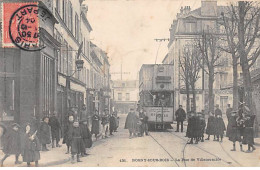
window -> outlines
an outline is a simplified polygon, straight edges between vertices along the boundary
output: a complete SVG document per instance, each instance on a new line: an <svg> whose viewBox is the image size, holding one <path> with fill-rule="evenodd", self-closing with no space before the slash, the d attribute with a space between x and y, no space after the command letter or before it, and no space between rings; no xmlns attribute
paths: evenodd
<svg viewBox="0 0 260 170"><path fill-rule="evenodd" d="M220 89L222 85L223 86L227 85L227 83L228 79L227 81L228 73L221 73L220 76Z"/></svg>
<svg viewBox="0 0 260 170"><path fill-rule="evenodd" d="M68 22L68 26L70 31L73 32L73 16L72 18L73 14L73 10L71 2L69 2L69 9Z"/></svg>
<svg viewBox="0 0 260 170"><path fill-rule="evenodd" d="M75 36L78 41L79 39L79 21L78 16L79 15L75 14Z"/></svg>
<svg viewBox="0 0 260 170"><path fill-rule="evenodd" d="M68 55L69 53L68 58L68 72L70 76L73 72L73 53L72 49L73 51L72 47L69 46L69 48Z"/></svg>
<svg viewBox="0 0 260 170"><path fill-rule="evenodd" d="M130 99L130 94L128 93L126 93L126 100L129 101Z"/></svg>
<svg viewBox="0 0 260 170"><path fill-rule="evenodd" d="M118 100L121 101L122 101L122 93L118 93Z"/></svg>
<svg viewBox="0 0 260 170"><path fill-rule="evenodd" d="M87 82L86 83L88 88L90 88L90 84L89 81L90 83L89 74L89 69L87 69Z"/></svg>
<svg viewBox="0 0 260 170"><path fill-rule="evenodd" d="M62 17L65 24L67 21L66 16L67 14L66 1L67 0L63 0L63 16Z"/></svg>
<svg viewBox="0 0 260 170"><path fill-rule="evenodd" d="M188 33L192 33L196 31L196 23L192 22L187 22L185 25L186 32Z"/></svg>
<svg viewBox="0 0 260 170"><path fill-rule="evenodd" d="M60 0L56 0L56 9L59 14L60 12Z"/></svg>
<svg viewBox="0 0 260 170"><path fill-rule="evenodd" d="M63 59L63 73L66 74L68 73L68 42L67 44L66 40L64 40L64 44L63 57L62 55Z"/></svg>

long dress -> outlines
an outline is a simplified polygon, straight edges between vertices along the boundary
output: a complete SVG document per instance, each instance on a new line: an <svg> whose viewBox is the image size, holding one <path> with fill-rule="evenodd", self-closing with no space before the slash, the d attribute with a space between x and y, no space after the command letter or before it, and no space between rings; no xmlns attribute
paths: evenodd
<svg viewBox="0 0 260 170"><path fill-rule="evenodd" d="M216 122L216 118L214 116L210 116L208 119L206 131L206 134L211 135L215 135L215 130Z"/></svg>
<svg viewBox="0 0 260 170"><path fill-rule="evenodd" d="M29 139L31 136L30 132L29 134L24 134L22 138L23 142L22 143L22 150L21 154L23 158L23 162L34 162L40 160L40 143L38 138L36 135L33 141L30 139Z"/></svg>
<svg viewBox="0 0 260 170"><path fill-rule="evenodd" d="M21 152L21 139L20 141L21 137L19 131L16 131L12 129L8 130L4 137L3 144L3 151L5 154L12 155L19 155Z"/></svg>
<svg viewBox="0 0 260 170"><path fill-rule="evenodd" d="M100 118L99 115L95 114L94 116L93 114L92 121L91 133L96 135L99 134L99 122Z"/></svg>

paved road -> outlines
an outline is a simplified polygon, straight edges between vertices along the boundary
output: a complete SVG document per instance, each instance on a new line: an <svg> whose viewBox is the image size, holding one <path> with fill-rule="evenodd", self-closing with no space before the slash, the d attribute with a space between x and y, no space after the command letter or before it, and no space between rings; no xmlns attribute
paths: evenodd
<svg viewBox="0 0 260 170"><path fill-rule="evenodd" d="M207 141L203 143L199 143L198 145L187 145L187 138L184 137L186 133L175 133L174 130L170 130L162 132L150 132L150 136L138 137L131 139L128 138L128 130L123 129L126 115L120 115L120 124L119 131L109 138L95 142L93 147L89 151L90 155L81 159L83 162L72 164L69 162L58 166L128 166L165 166L169 167L202 166L210 166L227 167L238 166L260 166L259 160L260 156L259 151L260 147L258 145L256 152L249 154L238 151L234 152L230 151L232 144L226 137L222 143L211 141Z"/></svg>

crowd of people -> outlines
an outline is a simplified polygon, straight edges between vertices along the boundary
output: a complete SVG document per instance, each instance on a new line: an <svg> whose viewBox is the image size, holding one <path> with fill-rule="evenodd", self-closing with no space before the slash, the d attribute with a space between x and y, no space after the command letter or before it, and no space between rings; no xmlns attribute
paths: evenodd
<svg viewBox="0 0 260 170"><path fill-rule="evenodd" d="M38 121L35 116L32 116L30 121L23 125L23 127L16 123L13 123L9 128L0 123L0 136L3 142L3 147L4 157L1 159L0 164L2 166L4 165L4 161L11 155L15 155L15 164L21 164L23 162L27 162L27 166L30 166L33 161L37 167L39 165L38 161L40 160L40 151L49 151L48 147L50 144L52 148L61 147L60 143L60 139L63 138L62 144L66 144L67 148L66 154L71 154L71 163L81 162L80 157L84 157L88 155L87 152L87 148L91 148L93 143L92 139L92 135L95 135L96 140L101 136L103 138L107 138L117 131L119 123L116 112L110 115L108 109L105 109L103 114L99 115L97 110L92 117L92 125L91 130L89 130L88 119L81 118L77 110L71 109L66 120L65 126L63 132L63 136L61 134L62 127L57 117L57 113L55 112L50 116L44 116L41 122ZM100 122L101 120L102 134L100 135ZM20 154L22 157L22 162L19 159Z"/></svg>
<svg viewBox="0 0 260 170"><path fill-rule="evenodd" d="M239 142L240 146L240 151L244 152L243 148L243 144L248 146L246 153L251 153L256 149L254 146L254 129L253 131L255 116L243 102L239 107L239 111L232 110L229 104L226 114L228 121L227 128L222 117L222 112L219 108L219 105L216 105L216 109L214 113L209 112L207 123L206 124L205 118L205 114L202 112L198 112L190 111L188 114L188 123L187 128L186 135L189 139L188 144L198 144L198 142L204 142L204 133L206 133L207 137L205 140L210 140L210 136L214 137L213 141L223 142L223 138L226 130L226 137L233 143L233 147L230 151L236 151L236 142ZM177 127L176 133L179 131L179 123L177 122L183 123L186 114L181 105L180 104L180 108L176 111ZM183 126L181 131L183 132Z"/></svg>
<svg viewBox="0 0 260 170"><path fill-rule="evenodd" d="M148 136L149 135L148 130L148 117L146 116L146 112L142 109L140 109L140 112L135 112L133 108L131 108L130 111L127 116L125 124L125 129L128 129L129 131L129 137L130 139L134 137L143 137L144 135L144 134Z"/></svg>

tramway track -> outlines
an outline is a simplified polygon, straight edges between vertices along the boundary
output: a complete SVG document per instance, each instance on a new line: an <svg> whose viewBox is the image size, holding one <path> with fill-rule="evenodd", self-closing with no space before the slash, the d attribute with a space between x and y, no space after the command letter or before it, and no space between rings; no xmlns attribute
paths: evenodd
<svg viewBox="0 0 260 170"><path fill-rule="evenodd" d="M221 160L227 164L230 165L230 163L233 167L232 162L228 161L224 159L223 159L220 157L216 155L215 154L208 151L204 149L197 145L190 145L197 148L217 158L221 158ZM230 159L231 159L237 164L240 166L244 166L242 165L238 162L229 154L228 154L221 144L222 143L219 143L222 149ZM183 140L186 141L185 139L177 135L172 133L173 132L165 131L176 137L178 137L178 138ZM185 148L183 149L186 149L186 145ZM187 143L186 144L187 146ZM185 153L185 150L184 151Z"/></svg>
<svg viewBox="0 0 260 170"><path fill-rule="evenodd" d="M168 151L158 142L159 141L155 139L151 133L148 135L162 148L174 161L177 166L180 167L180 165L178 163Z"/></svg>

